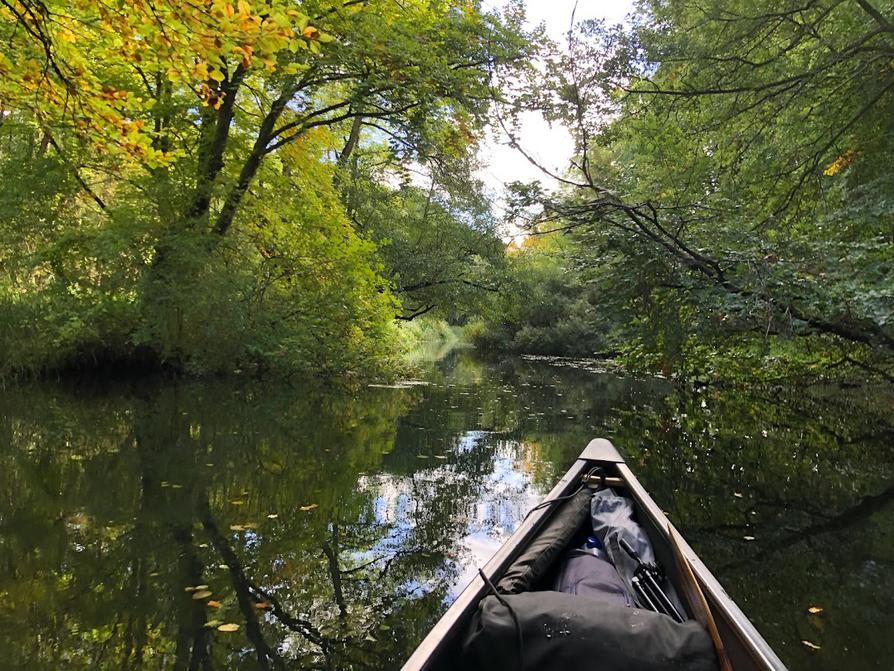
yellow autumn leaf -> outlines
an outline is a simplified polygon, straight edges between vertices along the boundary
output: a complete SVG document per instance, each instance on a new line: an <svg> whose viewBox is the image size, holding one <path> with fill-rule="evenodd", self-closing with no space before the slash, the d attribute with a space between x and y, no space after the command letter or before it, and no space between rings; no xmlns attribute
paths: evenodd
<svg viewBox="0 0 894 671"><path fill-rule="evenodd" d="M848 150L841 155L826 168L823 173L826 176L832 176L836 174L846 167L852 164L856 160L857 154L852 150Z"/></svg>
<svg viewBox="0 0 894 671"><path fill-rule="evenodd" d="M234 623L226 623L217 627L217 630L223 632L235 632L239 630L239 625Z"/></svg>
<svg viewBox="0 0 894 671"><path fill-rule="evenodd" d="M808 612L811 614L818 614L822 613L824 609L821 607L816 606L812 606L808 608Z"/></svg>
<svg viewBox="0 0 894 671"><path fill-rule="evenodd" d="M67 28L62 28L57 34L58 38L65 42L72 43L77 42L77 35Z"/></svg>
<svg viewBox="0 0 894 671"><path fill-rule="evenodd" d="M210 607L218 608L222 606L222 603L218 601L214 600L209 600L206 604Z"/></svg>
<svg viewBox="0 0 894 671"><path fill-rule="evenodd" d="M214 81L221 82L225 79L225 75L218 69L213 69L215 70L210 71L208 77Z"/></svg>
<svg viewBox="0 0 894 671"><path fill-rule="evenodd" d="M212 592L206 589L204 590L200 590L195 592L192 596L193 600L199 600L204 599L211 596Z"/></svg>
<svg viewBox="0 0 894 671"><path fill-rule="evenodd" d="M808 648L815 651L822 649L820 648L822 647L811 642L806 640L802 640L802 644L803 644Z"/></svg>
<svg viewBox="0 0 894 671"><path fill-rule="evenodd" d="M318 504L315 503L304 506L302 506L298 509L301 511L307 511L312 510L318 507Z"/></svg>

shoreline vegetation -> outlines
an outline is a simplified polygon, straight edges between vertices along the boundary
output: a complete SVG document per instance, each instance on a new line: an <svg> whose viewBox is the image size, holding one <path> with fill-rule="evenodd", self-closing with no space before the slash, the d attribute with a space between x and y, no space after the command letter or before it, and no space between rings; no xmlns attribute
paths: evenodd
<svg viewBox="0 0 894 671"><path fill-rule="evenodd" d="M840 379L842 384L894 383L894 126L894 84L887 63L894 48L890 8L849 8L834 0L769 13L759 0L691 2L642 2L624 25L578 20L560 45L527 26L523 1L488 11L481 3L308 0L218 0L200 5L134 0L123 13L89 1L13 0L0 6L0 380L93 375L256 376L362 380L398 377L424 341L429 351L466 343L483 352L609 358L625 371L694 380ZM519 136L521 116L532 112L568 129L576 145L569 164L554 172L541 166L544 182L514 183L497 195L481 181L480 144L495 129L528 161L539 139Z"/></svg>

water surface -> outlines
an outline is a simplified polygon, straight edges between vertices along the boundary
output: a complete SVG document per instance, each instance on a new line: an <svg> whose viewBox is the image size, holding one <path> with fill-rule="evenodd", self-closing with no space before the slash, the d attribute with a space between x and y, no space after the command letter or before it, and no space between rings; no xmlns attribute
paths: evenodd
<svg viewBox="0 0 894 671"><path fill-rule="evenodd" d="M403 662L465 584L595 435L612 438L652 494L791 669L889 669L894 659L894 461L891 393L879 389L680 387L656 379L630 379L562 363L516 359L484 363L461 351L427 367L417 383L350 390L251 382L147 382L85 386L41 384L0 392L0 669L396 669Z"/></svg>

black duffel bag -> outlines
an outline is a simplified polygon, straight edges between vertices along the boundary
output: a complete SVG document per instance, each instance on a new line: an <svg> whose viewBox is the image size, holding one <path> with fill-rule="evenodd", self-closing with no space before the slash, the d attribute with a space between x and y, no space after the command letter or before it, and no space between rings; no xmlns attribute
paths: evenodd
<svg viewBox="0 0 894 671"><path fill-rule="evenodd" d="M710 637L698 623L693 621L677 623L668 616L607 601L601 601L559 592L543 591L500 596L488 596L482 600L464 642L464 661L482 671L570 671L577 669L602 671L717 671L716 657Z"/></svg>

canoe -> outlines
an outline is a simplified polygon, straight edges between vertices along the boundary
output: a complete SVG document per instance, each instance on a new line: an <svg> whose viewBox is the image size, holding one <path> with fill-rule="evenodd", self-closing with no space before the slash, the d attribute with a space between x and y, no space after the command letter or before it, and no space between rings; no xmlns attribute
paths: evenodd
<svg viewBox="0 0 894 671"><path fill-rule="evenodd" d="M632 472L611 442L604 439L595 439L589 443L573 465L544 500L558 502L535 509L481 570L492 584L497 584L509 567L532 543L561 504L562 498L575 494L594 467L600 467L606 484L633 501L637 519L648 535L659 563L667 570L669 578L678 592L683 592L679 571L668 568L677 566L671 536L672 525ZM686 559L705 598L731 666L736 671L785 671L785 666L745 615L687 543L673 529L678 549ZM491 592L481 576L476 576L432 629L403 667L403 671L416 671L461 668L460 642L469 625L481 599Z"/></svg>

